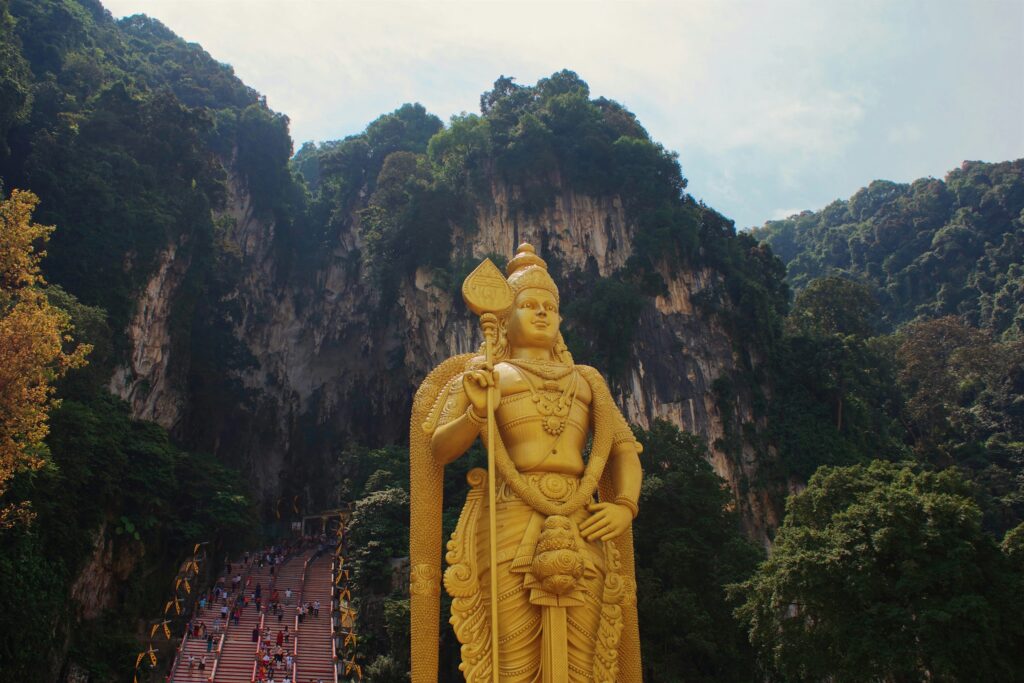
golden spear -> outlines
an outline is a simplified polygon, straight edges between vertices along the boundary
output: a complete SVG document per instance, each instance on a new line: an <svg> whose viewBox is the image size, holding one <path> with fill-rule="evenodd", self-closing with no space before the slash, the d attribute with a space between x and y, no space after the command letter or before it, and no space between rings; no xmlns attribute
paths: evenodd
<svg viewBox="0 0 1024 683"><path fill-rule="evenodd" d="M479 317L485 340L485 370L493 373L493 351L497 335L498 319L496 314L509 308L514 302L513 293L504 276L490 259L485 259L465 280L462 287L463 298L468 308ZM494 415L496 386L487 386L487 429L489 540L490 562L491 661L492 681L498 683L499 675L498 645L499 641L498 626L497 551L496 524L496 485L494 447L496 423Z"/></svg>

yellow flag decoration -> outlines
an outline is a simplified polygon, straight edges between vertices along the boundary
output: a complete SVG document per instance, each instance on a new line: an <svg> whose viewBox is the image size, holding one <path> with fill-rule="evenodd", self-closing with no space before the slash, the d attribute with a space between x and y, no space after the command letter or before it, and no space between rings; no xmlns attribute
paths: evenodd
<svg viewBox="0 0 1024 683"><path fill-rule="evenodd" d="M186 578L184 582L185 589L187 594L191 594L191 590L189 582Z"/></svg>
<svg viewBox="0 0 1024 683"><path fill-rule="evenodd" d="M171 632L169 626L169 621L165 620L162 624L163 631L166 639L169 640L171 639Z"/></svg>
<svg viewBox="0 0 1024 683"><path fill-rule="evenodd" d="M151 665L155 667L157 664L157 658L154 650L151 646L148 651L148 654Z"/></svg>
<svg viewBox="0 0 1024 683"><path fill-rule="evenodd" d="M154 624L151 629L150 636L151 639L155 634L159 626L158 624Z"/></svg>
<svg viewBox="0 0 1024 683"><path fill-rule="evenodd" d="M198 549L199 550L201 544L197 543L194 547L193 554L194 558L198 553Z"/></svg>
<svg viewBox="0 0 1024 683"><path fill-rule="evenodd" d="M138 654L135 667L137 669L146 653L142 652Z"/></svg>
<svg viewBox="0 0 1024 683"><path fill-rule="evenodd" d="M164 614L166 614L170 609L173 603L173 600L167 602L164 609Z"/></svg>

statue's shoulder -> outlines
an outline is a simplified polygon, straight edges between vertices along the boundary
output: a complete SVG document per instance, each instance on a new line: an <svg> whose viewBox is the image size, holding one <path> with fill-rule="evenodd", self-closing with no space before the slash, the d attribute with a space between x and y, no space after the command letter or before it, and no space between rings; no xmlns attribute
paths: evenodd
<svg viewBox="0 0 1024 683"><path fill-rule="evenodd" d="M448 396L455 387L462 384L454 381L470 367L479 354L467 353L450 357L434 368L421 383L414 396L412 415L413 429L420 424L426 432L431 432L440 418Z"/></svg>
<svg viewBox="0 0 1024 683"><path fill-rule="evenodd" d="M597 369L591 366L580 364L575 364L574 368L580 375L584 379L590 384L592 388L596 385L599 386L607 386L605 379Z"/></svg>

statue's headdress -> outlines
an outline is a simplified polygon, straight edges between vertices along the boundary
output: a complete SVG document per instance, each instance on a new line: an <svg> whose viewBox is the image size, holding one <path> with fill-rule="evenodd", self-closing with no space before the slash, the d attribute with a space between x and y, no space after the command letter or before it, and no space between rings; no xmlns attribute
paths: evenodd
<svg viewBox="0 0 1024 683"><path fill-rule="evenodd" d="M548 273L546 262L536 254L533 245L524 242L518 247L517 254L509 262L506 269L508 276L508 282L516 296L521 291L528 288L538 288L550 292L558 302L559 298L558 288Z"/></svg>

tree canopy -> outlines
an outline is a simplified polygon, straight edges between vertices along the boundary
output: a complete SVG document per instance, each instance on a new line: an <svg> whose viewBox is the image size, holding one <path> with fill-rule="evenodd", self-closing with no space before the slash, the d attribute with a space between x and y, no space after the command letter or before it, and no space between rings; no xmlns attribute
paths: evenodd
<svg viewBox="0 0 1024 683"><path fill-rule="evenodd" d="M1021 595L1013 586L1018 579L993 538L982 530L980 511L967 484L954 470L922 473L898 464L875 461L868 465L819 469L802 492L791 497L770 557L750 578L732 588L742 602L736 613L746 625L766 669L781 680L808 681L829 679L837 681L1012 680L1021 671L1024 634L1020 623Z"/></svg>
<svg viewBox="0 0 1024 683"><path fill-rule="evenodd" d="M967 162L941 180L926 177L905 185L877 179L847 200L839 200L817 212L806 211L788 219L769 222L755 232L788 266L788 279L797 290L806 286L814 279L836 274L866 283L881 303L882 318L888 330L916 318L960 315L973 326L992 329L995 333L1017 338L1024 334L1024 171L1024 159L999 163Z"/></svg>

